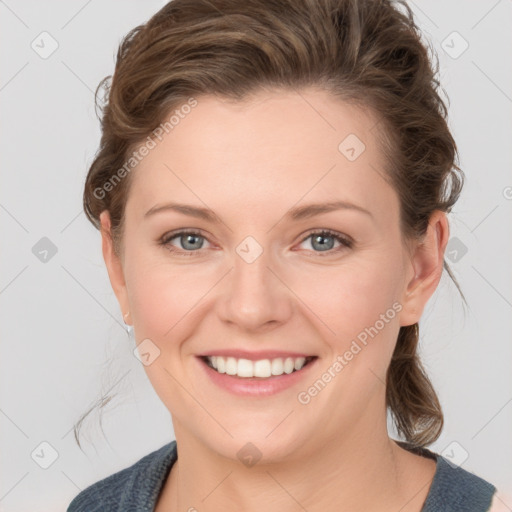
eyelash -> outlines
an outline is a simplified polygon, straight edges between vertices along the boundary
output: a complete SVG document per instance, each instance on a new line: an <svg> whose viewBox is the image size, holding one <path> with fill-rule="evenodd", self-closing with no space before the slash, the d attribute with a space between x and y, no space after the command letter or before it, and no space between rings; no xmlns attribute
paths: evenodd
<svg viewBox="0 0 512 512"><path fill-rule="evenodd" d="M316 256L325 257L341 251L345 249L351 249L353 246L353 240L336 232L329 229L322 229L324 230L311 231L301 240L300 244L314 236L331 237L342 244L337 248L324 251L313 251ZM178 249L171 245L170 246L170 241L181 236L189 235L198 236L207 240L207 237L202 234L201 231L193 230L183 230L165 234L158 243L163 246L173 253L177 253L188 256L196 256L201 250L189 251Z"/></svg>

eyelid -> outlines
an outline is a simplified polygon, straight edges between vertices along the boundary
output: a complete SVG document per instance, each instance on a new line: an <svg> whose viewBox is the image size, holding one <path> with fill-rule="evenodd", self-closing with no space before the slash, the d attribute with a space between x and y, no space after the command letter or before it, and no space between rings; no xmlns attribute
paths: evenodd
<svg viewBox="0 0 512 512"><path fill-rule="evenodd" d="M331 236L338 239L343 242L349 244L353 244L354 240L349 236L331 229L327 228L314 228L306 233L302 238L301 243L310 237L315 234L319 235L322 234Z"/></svg>
<svg viewBox="0 0 512 512"><path fill-rule="evenodd" d="M326 257L338 255L342 251L349 249L352 249L355 243L352 237L328 228L316 228L309 231L307 234L303 235L302 239L299 243L301 244L314 235L321 236L328 236L337 240L341 244L336 248L331 249L324 251L308 251L316 257Z"/></svg>
<svg viewBox="0 0 512 512"><path fill-rule="evenodd" d="M340 244L340 247L324 251L309 251L316 255L323 256L333 255L343 249L350 249L354 244L354 240L349 236L331 229L325 228L314 228L303 234L299 244L301 244L314 235L320 235L329 236L337 240ZM180 236L191 235L199 236L211 244L204 231L198 228L181 228L166 233L159 239L159 243L163 246L168 248L171 252L175 252L192 256L201 254L203 247L197 250L189 251L168 245L171 240ZM168 247L174 247L171 249Z"/></svg>
<svg viewBox="0 0 512 512"><path fill-rule="evenodd" d="M159 239L162 243L166 243L172 239L177 237L179 235L185 235L189 234L194 235L198 235L208 240L208 238L205 233L201 229L197 228L180 228L175 230L167 232Z"/></svg>
<svg viewBox="0 0 512 512"><path fill-rule="evenodd" d="M168 249L170 252L175 253L184 254L188 256L194 256L198 255L202 253L203 247L197 250L189 251L170 245L170 241L175 238L179 238L181 236L192 235L199 236L208 242L206 243L212 244L209 239L206 235L201 229L197 228L182 228L165 233L158 241L160 245Z"/></svg>

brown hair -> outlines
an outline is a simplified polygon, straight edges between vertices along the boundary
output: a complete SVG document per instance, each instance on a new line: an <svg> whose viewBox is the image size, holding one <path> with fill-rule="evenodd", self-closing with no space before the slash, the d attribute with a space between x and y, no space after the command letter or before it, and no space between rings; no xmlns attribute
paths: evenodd
<svg viewBox="0 0 512 512"><path fill-rule="evenodd" d="M429 45L424 44L410 8L402 1L380 0L202 0L172 0L145 23L129 31L119 47L114 75L105 78L98 87L96 97L99 104L99 89L104 86L106 92L102 109L102 139L86 179L83 203L88 219L99 229L99 213L108 209L112 220L112 236L117 252L122 253L123 215L131 180L130 172L123 172L123 178L112 181L129 159L134 148L150 138L157 127L163 123L173 109L200 95L213 95L241 101L262 90L316 86L342 99L371 109L381 123L380 138L387 163L386 175L398 193L401 205L401 223L404 239L419 239L425 234L431 214L436 210L449 212L459 196L463 183L463 173L456 164L457 149L446 122L447 109L439 94L437 57ZM443 414L437 396L417 354L419 335L418 324L400 328L396 346L387 374L386 404L392 414L398 433L414 445L427 446L438 438L443 426ZM458 286L445 260L444 268Z"/></svg>

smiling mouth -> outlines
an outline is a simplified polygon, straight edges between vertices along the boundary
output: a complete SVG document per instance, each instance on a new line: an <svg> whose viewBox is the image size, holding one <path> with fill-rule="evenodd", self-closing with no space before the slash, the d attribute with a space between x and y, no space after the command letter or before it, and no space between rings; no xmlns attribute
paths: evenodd
<svg viewBox="0 0 512 512"><path fill-rule="evenodd" d="M210 368L221 374L223 373L234 377L243 378L266 378L286 375L297 372L301 370L318 357L318 356L277 358L256 360L254 361L248 359L218 356L200 356L200 359L204 361Z"/></svg>

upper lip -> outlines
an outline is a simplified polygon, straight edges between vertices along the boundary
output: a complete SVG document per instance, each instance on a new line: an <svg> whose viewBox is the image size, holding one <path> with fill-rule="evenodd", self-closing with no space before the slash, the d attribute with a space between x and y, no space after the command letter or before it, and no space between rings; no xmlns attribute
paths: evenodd
<svg viewBox="0 0 512 512"><path fill-rule="evenodd" d="M266 351L248 351L232 349L228 349L224 350L214 350L197 355L200 357L214 356L231 357L238 359L245 359L255 361L257 360L282 358L285 359L289 357L291 358L308 357L316 357L312 355L304 353L274 350Z"/></svg>

